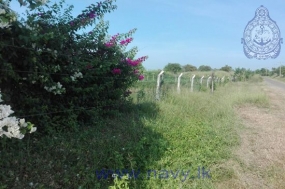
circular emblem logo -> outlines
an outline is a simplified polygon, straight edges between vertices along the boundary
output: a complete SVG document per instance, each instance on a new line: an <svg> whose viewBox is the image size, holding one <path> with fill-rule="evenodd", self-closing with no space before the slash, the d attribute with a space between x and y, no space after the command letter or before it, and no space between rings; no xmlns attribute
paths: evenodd
<svg viewBox="0 0 285 189"><path fill-rule="evenodd" d="M244 34L242 40L245 55L249 58L265 59L270 58L276 58L280 53L282 40L279 29L275 21L272 20L269 16L269 12L264 6L260 6L256 11L255 16L247 25L244 31Z"/></svg>

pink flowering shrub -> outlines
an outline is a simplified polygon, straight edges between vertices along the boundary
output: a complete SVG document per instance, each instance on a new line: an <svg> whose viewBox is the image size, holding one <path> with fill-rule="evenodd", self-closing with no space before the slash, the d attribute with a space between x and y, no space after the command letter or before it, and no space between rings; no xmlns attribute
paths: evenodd
<svg viewBox="0 0 285 189"><path fill-rule="evenodd" d="M136 47L126 51L126 46L133 41L132 35L135 31L135 28L124 34L119 33L111 37L106 37L108 25L104 22L99 20L103 15L116 9L112 0L106 0L89 6L81 14L74 18L71 13L72 7L62 9L63 2L51 6L47 4L45 8L36 8L32 11L27 13L27 17L24 21L16 20L10 23L11 28L0 28L1 37L0 50L0 86L4 100L13 107L16 117L23 118L29 114L29 121L36 125L39 132L64 131L68 129L76 129L80 125L92 124L95 116L101 116L107 114L110 109L114 110L126 101L126 91L138 81L143 79L142 64L147 58L146 56L139 58L134 58L136 54ZM81 32L86 26L94 26L93 31Z"/></svg>
<svg viewBox="0 0 285 189"><path fill-rule="evenodd" d="M114 73L112 74L121 74L121 70L116 68L115 69L114 68L112 72Z"/></svg>
<svg viewBox="0 0 285 189"><path fill-rule="evenodd" d="M144 78L144 76L143 75L139 75L139 78L138 76L139 80L143 80Z"/></svg>

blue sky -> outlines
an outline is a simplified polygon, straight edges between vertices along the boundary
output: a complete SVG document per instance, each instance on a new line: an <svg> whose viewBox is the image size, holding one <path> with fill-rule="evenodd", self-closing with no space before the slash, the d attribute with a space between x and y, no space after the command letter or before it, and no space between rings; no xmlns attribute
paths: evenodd
<svg viewBox="0 0 285 189"><path fill-rule="evenodd" d="M125 33L134 28L138 29L134 36L134 40L129 46L137 46L139 50L137 57L148 55L149 59L142 63L147 70L162 69L169 63L178 63L182 65L191 64L198 67L201 65L208 65L214 68L220 68L226 64L234 68L241 67L252 69L269 68L285 65L285 0L238 0L186 0L118 0L114 3L119 7L115 11L105 15L105 20L108 20L110 25L109 34ZM248 59L244 54L241 40L245 28L247 24L255 15L255 10L262 5L268 9L270 17L276 22L281 32L281 37L284 38L284 44L281 45L281 51L279 56L275 59L260 60L254 59ZM83 9L92 3L94 4L98 1L90 0L66 0L67 4L75 5L74 16L80 14ZM19 11L23 11L15 0L11 5L12 9ZM55 0L50 1L55 3Z"/></svg>

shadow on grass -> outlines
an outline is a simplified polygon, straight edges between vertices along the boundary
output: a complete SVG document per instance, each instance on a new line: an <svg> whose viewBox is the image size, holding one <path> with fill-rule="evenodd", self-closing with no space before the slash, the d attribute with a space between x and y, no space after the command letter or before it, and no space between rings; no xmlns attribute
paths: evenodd
<svg viewBox="0 0 285 189"><path fill-rule="evenodd" d="M84 127L78 132L71 132L63 134L56 134L49 136L37 137L37 135L25 136L23 140L1 138L0 143L0 166L1 170L0 177L0 188L67 188L98 188L103 189L114 184L112 176L114 172L118 174L128 173L135 176L132 171L136 174L146 172L145 167L157 160L159 160L167 147L167 143L161 135L148 128L144 124L145 120L155 120L159 109L156 103L145 102L138 104L131 104L121 107L121 111L114 116L97 121L93 126ZM143 181L138 178L131 180L131 188L135 188Z"/></svg>

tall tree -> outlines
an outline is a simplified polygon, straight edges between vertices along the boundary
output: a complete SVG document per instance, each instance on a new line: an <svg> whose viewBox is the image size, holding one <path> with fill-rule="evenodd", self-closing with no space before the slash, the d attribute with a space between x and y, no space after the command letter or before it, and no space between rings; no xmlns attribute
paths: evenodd
<svg viewBox="0 0 285 189"><path fill-rule="evenodd" d="M197 69L200 71L211 71L212 69L210 66L202 65Z"/></svg>
<svg viewBox="0 0 285 189"><path fill-rule="evenodd" d="M196 69L198 68L192 65L188 64L186 65L184 65L183 68L185 72L194 71L198 70Z"/></svg>
<svg viewBox="0 0 285 189"><path fill-rule="evenodd" d="M228 72L232 71L232 67L227 65L223 66L225 67L220 68L220 70Z"/></svg>
<svg viewBox="0 0 285 189"><path fill-rule="evenodd" d="M165 71L169 71L175 73L180 72L178 71L182 71L182 68L180 64L178 63L168 63L165 67L164 69Z"/></svg>

